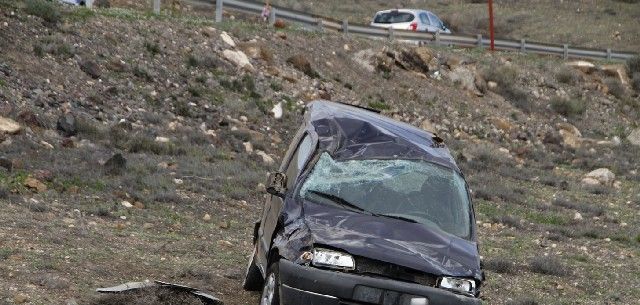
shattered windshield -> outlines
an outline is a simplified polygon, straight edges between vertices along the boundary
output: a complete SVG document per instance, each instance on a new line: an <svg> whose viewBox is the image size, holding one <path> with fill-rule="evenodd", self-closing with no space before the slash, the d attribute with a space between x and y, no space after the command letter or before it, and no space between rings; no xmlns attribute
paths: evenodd
<svg viewBox="0 0 640 305"><path fill-rule="evenodd" d="M362 160L334 161L328 153L323 153L300 190L300 195L310 201L335 204L359 212L367 212L380 217L390 217L438 228L448 233L464 238L469 238L471 226L470 204L463 178L454 170L429 162L414 160Z"/></svg>

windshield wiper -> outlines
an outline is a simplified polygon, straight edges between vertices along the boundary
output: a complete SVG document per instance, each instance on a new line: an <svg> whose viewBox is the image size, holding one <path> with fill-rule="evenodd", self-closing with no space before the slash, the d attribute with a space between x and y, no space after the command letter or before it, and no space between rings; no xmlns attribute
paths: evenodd
<svg viewBox="0 0 640 305"><path fill-rule="evenodd" d="M341 206L346 207L350 209L360 211L358 212L363 212L367 214L372 214L372 213L336 195L314 190L311 190L308 192L317 195L321 197L329 200Z"/></svg>
<svg viewBox="0 0 640 305"><path fill-rule="evenodd" d="M408 222L415 223L419 223L417 220L410 218L398 215L390 214L374 214L372 215L377 216L391 218L401 220Z"/></svg>

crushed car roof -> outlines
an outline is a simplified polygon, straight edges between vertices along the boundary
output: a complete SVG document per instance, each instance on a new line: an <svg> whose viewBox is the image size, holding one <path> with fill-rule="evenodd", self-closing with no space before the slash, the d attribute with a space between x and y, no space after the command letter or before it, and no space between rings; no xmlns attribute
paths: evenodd
<svg viewBox="0 0 640 305"><path fill-rule="evenodd" d="M439 164L460 172L453 158L441 139L434 134L411 125L403 123L365 109L340 103L318 100L309 104L305 119L308 131L318 137L319 149L329 152L334 159L339 160L370 159L417 159Z"/></svg>

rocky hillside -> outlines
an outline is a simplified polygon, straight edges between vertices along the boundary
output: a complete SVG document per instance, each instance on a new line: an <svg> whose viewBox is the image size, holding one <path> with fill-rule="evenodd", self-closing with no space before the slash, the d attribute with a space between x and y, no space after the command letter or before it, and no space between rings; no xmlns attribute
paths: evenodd
<svg viewBox="0 0 640 305"><path fill-rule="evenodd" d="M278 31L237 15L235 21L218 24L187 14L154 16L133 9L113 8L92 11L60 6L38 0L20 2L0 0L0 279L0 304L158 304L158 296L100 297L93 289L129 281L155 279L186 284L212 291L228 304L254 304L259 296L240 290L242 273L251 247L252 223L261 211L266 172L274 170L299 122L306 102L320 98L378 108L386 115L440 134L456 156L472 187L480 231L480 246L489 278L481 296L487 304L633 304L640 296L638 289L617 288L619 283L634 283L640 275L640 164L636 161L640 153L640 59L627 63L565 62L550 57L442 48L417 47L306 31L289 24Z"/></svg>

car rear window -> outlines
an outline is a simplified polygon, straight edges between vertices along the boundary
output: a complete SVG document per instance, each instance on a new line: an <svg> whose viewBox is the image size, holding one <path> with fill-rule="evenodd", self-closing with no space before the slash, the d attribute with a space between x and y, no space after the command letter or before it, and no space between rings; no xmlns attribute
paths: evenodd
<svg viewBox="0 0 640 305"><path fill-rule="evenodd" d="M399 23L409 22L413 21L415 17L412 13L392 11L393 12L386 12L377 14L374 19L374 23L380 23L384 24Z"/></svg>

